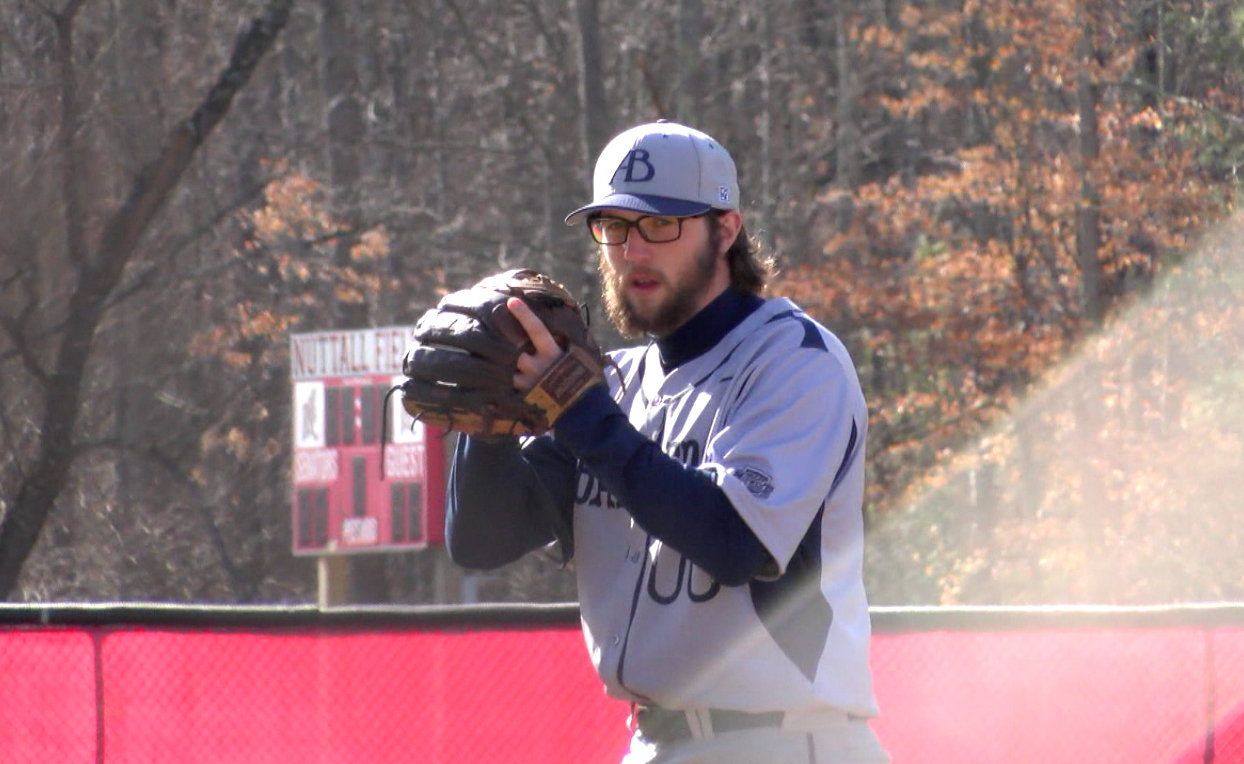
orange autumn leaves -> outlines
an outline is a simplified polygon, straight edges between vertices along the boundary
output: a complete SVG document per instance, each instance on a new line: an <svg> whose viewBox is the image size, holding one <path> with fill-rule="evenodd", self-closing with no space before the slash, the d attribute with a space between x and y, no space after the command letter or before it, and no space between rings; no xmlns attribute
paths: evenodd
<svg viewBox="0 0 1244 764"><path fill-rule="evenodd" d="M1244 350L1232 252L1222 238L1207 248L1201 239L1233 211L1233 181L1216 160L1232 142L1230 113L1244 113L1244 102L1221 87L1179 96L1145 89L1136 68L1146 55L1133 21L1098 5L1069 0L1042 4L968 3L959 13L932 7L906 10L902 30L857 30L852 39L887 44L857 51L859 57L908 57L889 66L906 74L903 87L862 100L902 123L938 161L932 170L826 191L818 197L823 254L784 272L777 286L838 332L854 353L871 407L869 511L876 523L893 514L936 505L910 528L897 537L920 548L939 601L1036 601L1045 597L1188 596L1188 589L1125 572L1149 550L1163 533L1190 522L1165 516L1174 506L1189 512L1189 493L1207 507L1223 502L1222 484L1237 466L1244 430L1222 415L1235 375L1223 362ZM1095 253L1102 277L1097 297L1108 309L1103 327L1086 315L1079 221L1087 205L1096 205ZM1227 557L1233 535L1197 536L1213 559ZM1084 125L1077 89L1087 82L1094 88L1093 125ZM1101 512L1102 525L1085 532L1064 515ZM1062 584L1024 584L1064 565L1072 566ZM1113 565L1108 584L1094 589L1093 565ZM1212 457L1187 459L1198 443L1215 444ZM1095 129L1097 152L1085 151L1080 139ZM919 132L930 124L962 128L933 135ZM1168 448L1183 475L1159 463ZM948 542L953 526L978 529Z"/></svg>
<svg viewBox="0 0 1244 764"><path fill-rule="evenodd" d="M215 325L199 334L194 341L194 351L217 355L230 366L243 367L258 362L283 363L288 334L299 322L314 321L332 312L330 303L360 304L377 298L385 284L381 262L389 255L390 235L380 226L357 231L340 223L331 212L324 189L309 176L279 170L265 189L263 204L240 215L244 242L227 257L238 265L240 291L251 296L225 308ZM337 251L343 239L348 243L348 256L343 263Z"/></svg>

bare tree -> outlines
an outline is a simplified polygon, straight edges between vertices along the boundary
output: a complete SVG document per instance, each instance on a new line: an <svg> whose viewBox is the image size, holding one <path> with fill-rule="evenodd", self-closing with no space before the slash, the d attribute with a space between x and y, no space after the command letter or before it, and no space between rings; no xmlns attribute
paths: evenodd
<svg viewBox="0 0 1244 764"><path fill-rule="evenodd" d="M233 100L277 38L287 19L293 0L274 0L238 37L229 64L191 116L176 126L155 158L142 169L119 208L108 219L93 247L88 242L76 157L82 154L78 128L82 116L74 64L74 22L87 0L74 0L53 15L62 83L63 110L59 144L66 167L62 189L65 198L66 252L76 277L68 295L65 316L56 333L60 342L49 366L40 361L27 333L28 317L39 307L31 298L19 313L4 317L10 354L20 357L29 376L41 383L42 413L38 425L39 439L30 463L23 467L14 501L7 507L0 533L0 594L11 598L19 583L22 569L66 484L81 447L73 435L82 413L84 384L95 338L122 277L150 223L169 198L205 140L228 112Z"/></svg>

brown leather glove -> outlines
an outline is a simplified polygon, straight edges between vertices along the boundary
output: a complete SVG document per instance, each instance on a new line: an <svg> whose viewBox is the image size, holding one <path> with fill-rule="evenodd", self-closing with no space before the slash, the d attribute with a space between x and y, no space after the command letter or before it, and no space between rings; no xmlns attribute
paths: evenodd
<svg viewBox="0 0 1244 764"><path fill-rule="evenodd" d="M562 285L532 270L521 269L490 276L470 288L447 295L417 322L414 340L403 358L403 372L408 378L401 387L403 406L411 416L435 427L485 438L546 433L564 410L595 385L603 382L603 367L609 362L592 336L577 302ZM511 296L524 300L566 352L525 395L516 390L513 382L519 354L535 352L529 336L505 305Z"/></svg>

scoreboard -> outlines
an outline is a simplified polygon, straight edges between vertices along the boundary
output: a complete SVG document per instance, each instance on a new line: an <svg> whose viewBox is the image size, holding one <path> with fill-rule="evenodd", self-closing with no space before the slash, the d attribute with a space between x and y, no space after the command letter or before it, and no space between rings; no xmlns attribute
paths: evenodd
<svg viewBox="0 0 1244 764"><path fill-rule="evenodd" d="M293 552L301 556L410 549L443 544L445 478L444 433L413 420L400 405L400 393L388 394L402 382L401 359L413 327L381 328L291 335L291 362L293 429L292 508Z"/></svg>

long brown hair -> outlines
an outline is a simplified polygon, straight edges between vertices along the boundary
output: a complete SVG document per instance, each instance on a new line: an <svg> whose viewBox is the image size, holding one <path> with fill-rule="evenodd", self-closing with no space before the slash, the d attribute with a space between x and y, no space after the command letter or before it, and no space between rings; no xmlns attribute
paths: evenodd
<svg viewBox="0 0 1244 764"><path fill-rule="evenodd" d="M763 293L774 270L774 258L763 253L761 243L749 236L745 226L741 226L735 241L726 252L731 286L747 293L758 296ZM722 235L720 220L720 213L710 215L710 241L712 248L716 249Z"/></svg>

